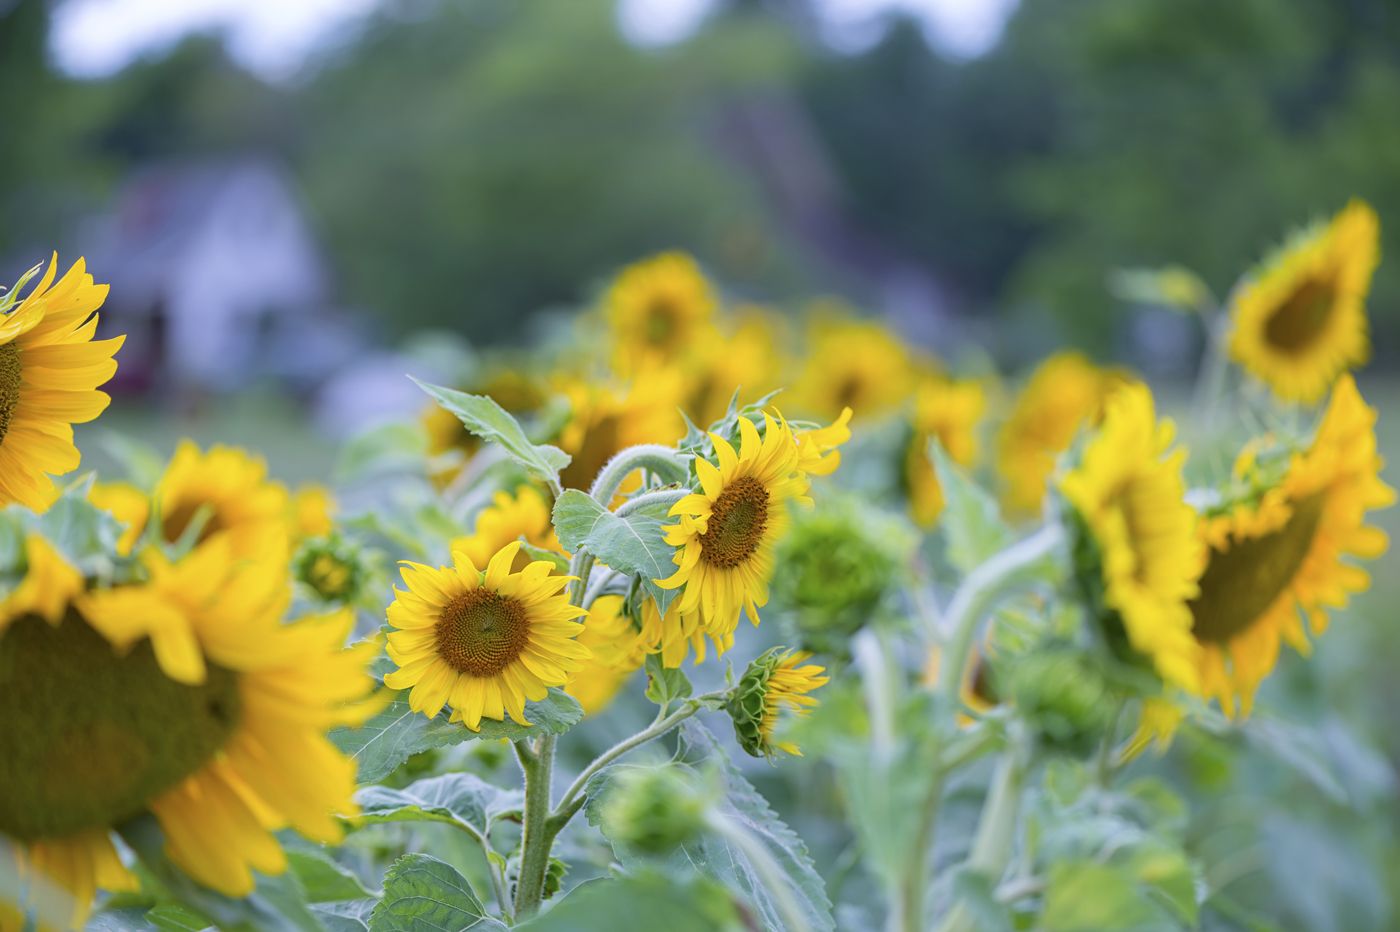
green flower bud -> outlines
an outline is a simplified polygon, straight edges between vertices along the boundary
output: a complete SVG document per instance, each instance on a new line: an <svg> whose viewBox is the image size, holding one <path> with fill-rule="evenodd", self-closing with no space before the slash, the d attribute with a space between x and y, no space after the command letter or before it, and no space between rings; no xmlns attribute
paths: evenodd
<svg viewBox="0 0 1400 932"><path fill-rule="evenodd" d="M649 855L664 856L698 836L705 828L709 799L679 767L667 765L658 767L623 770L608 793L603 804L601 823L604 833L612 841Z"/></svg>
<svg viewBox="0 0 1400 932"><path fill-rule="evenodd" d="M839 503L819 511L795 515L791 529L779 545L775 561L784 568L771 583L775 604L785 610L796 640L804 649L839 657L847 657L849 640L868 623L888 594L897 587L901 573L916 542L909 526L900 519L862 507L858 513L854 505Z"/></svg>
<svg viewBox="0 0 1400 932"><path fill-rule="evenodd" d="M1089 754L1110 726L1116 703L1106 680L1105 673L1097 659L1067 644L1050 644L1009 660L997 668L997 690L1008 694L1022 715L1032 726L1048 747L1077 755Z"/></svg>
<svg viewBox="0 0 1400 932"><path fill-rule="evenodd" d="M293 561L294 576L316 600L341 605L355 601L368 575L364 556L356 545L334 533L329 536L309 539L302 544Z"/></svg>

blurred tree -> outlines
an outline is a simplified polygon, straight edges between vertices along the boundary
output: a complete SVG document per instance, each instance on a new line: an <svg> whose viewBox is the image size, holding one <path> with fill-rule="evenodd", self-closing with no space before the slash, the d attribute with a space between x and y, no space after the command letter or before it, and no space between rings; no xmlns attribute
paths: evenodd
<svg viewBox="0 0 1400 932"><path fill-rule="evenodd" d="M713 134L717 109L726 98L786 80L795 60L793 46L768 24L735 25L667 50L642 50L627 45L617 33L612 3L596 0L544 5L489 1L434 5L425 16L414 4L392 5L320 71L304 97L298 161L313 207L350 294L372 306L389 309L397 325L450 322L475 336L508 339L520 333L521 316L544 305L577 300L579 285L651 250L678 247L694 250L732 280L781 277L787 264L780 238L744 176L716 152Z"/></svg>

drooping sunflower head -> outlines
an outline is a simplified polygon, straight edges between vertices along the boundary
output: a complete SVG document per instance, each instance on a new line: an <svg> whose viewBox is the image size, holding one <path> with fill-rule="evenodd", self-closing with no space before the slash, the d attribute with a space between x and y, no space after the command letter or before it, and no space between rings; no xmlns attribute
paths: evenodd
<svg viewBox="0 0 1400 932"><path fill-rule="evenodd" d="M647 652L640 627L624 612L624 596L608 594L598 597L591 605L578 642L589 649L591 657L583 662L564 690L578 701L586 713L594 714L607 706L630 675L642 666Z"/></svg>
<svg viewBox="0 0 1400 932"><path fill-rule="evenodd" d="M1314 225L1293 238L1242 284L1231 302L1232 327L1229 348L1232 357L1282 399L1307 403L1319 400L1342 372L1368 361L1370 346L1365 305L1373 273L1379 261L1379 221L1372 207L1358 199L1350 203L1328 223Z"/></svg>
<svg viewBox="0 0 1400 932"><path fill-rule="evenodd" d="M81 258L56 283L57 259L56 253L41 279L21 301L14 292L6 295L5 310L0 313L0 505L16 502L36 511L45 509L56 495L50 476L64 474L78 467L80 455L73 443L72 424L92 421L109 405L110 397L97 389L114 375L117 365L113 357L125 339L93 340L98 323L97 309L106 298L108 286L94 284Z"/></svg>
<svg viewBox="0 0 1400 932"><path fill-rule="evenodd" d="M620 273L606 294L604 304L613 342L614 366L619 373L630 376L641 369L677 360L695 341L707 338L712 328L717 302L711 285L693 258L680 252L667 252L633 264Z"/></svg>
<svg viewBox="0 0 1400 932"><path fill-rule="evenodd" d="M924 527L932 526L941 514L945 503L944 495L928 451L930 441L936 438L953 462L965 467L973 466L978 456L978 428L986 409L986 392L978 381L931 378L922 381L915 394L910 437L905 453L904 478L909 498L910 511L916 521Z"/></svg>
<svg viewBox="0 0 1400 932"><path fill-rule="evenodd" d="M1058 480L1058 488L1070 508L1077 566L1110 646L1127 655L1145 657L1165 681L1188 689L1197 682L1197 648L1191 636L1191 615L1186 602L1197 595L1203 559L1194 510L1187 502L1183 474L1184 450L1169 451L1175 430L1170 420L1157 421L1152 395L1144 384L1123 386L1109 401L1101 426L1087 441L1078 462Z"/></svg>
<svg viewBox="0 0 1400 932"><path fill-rule="evenodd" d="M897 335L877 321L823 314L815 318L809 329L807 351L803 366L793 387L794 405L805 414L825 418L836 418L846 407L859 411L863 417L876 418L891 411L907 398L914 375L914 365L903 343Z"/></svg>
<svg viewBox="0 0 1400 932"><path fill-rule="evenodd" d="M385 677L385 684L394 689L411 689L409 707L432 717L449 704L453 718L476 732L483 717L503 721L506 714L519 724L528 725L524 702L545 699L549 687L564 687L591 652L576 640L584 626L574 620L588 612L571 604L563 590L572 577L552 575L550 561L533 561L517 572L511 569L521 545L515 540L494 553L483 573L464 552L454 553L452 566L434 568L406 561L401 572L406 589L397 590L387 613L394 630L389 634L387 652L399 668Z"/></svg>
<svg viewBox="0 0 1400 932"><path fill-rule="evenodd" d="M1097 423L1102 416L1107 398L1131 378L1121 371L1101 369L1078 352L1062 352L1048 358L1037 367L1018 397L998 436L997 467L1003 482L1003 502L1008 511L1023 517L1033 516L1040 510L1056 463L1083 427Z"/></svg>
<svg viewBox="0 0 1400 932"><path fill-rule="evenodd" d="M111 586L56 564L52 548L32 549L25 577L42 576L45 599L13 609L0 637L0 712L6 724L6 753L0 756L0 832L18 844L22 874L43 879L72 895L72 924L80 924L97 888L120 889L131 883L111 843L114 828L147 811L156 816L175 864L199 882L229 896L245 896L254 888L252 869L271 875L285 870L286 860L268 826L288 826L320 842L339 840L337 813L353 813L354 767L324 736L331 726L359 723L372 711L364 698L374 685L366 670L374 645L342 649L354 618L346 613L283 624L287 596L284 566L233 559L226 541L217 541L173 565L152 554L149 583Z"/></svg>
<svg viewBox="0 0 1400 932"><path fill-rule="evenodd" d="M726 708L734 724L738 743L750 755L771 758L778 750L797 757L802 754L793 742L775 740L775 733L781 721L789 715L806 715L818 702L809 693L828 682L824 668L807 662L811 655L776 646L762 654L749 665L736 687Z"/></svg>
<svg viewBox="0 0 1400 932"><path fill-rule="evenodd" d="M652 443L672 444L685 434L684 422L678 412L684 397L683 373L676 369L650 370L630 387L625 387L570 378L560 380L559 387L569 402L569 417L556 443L573 458L560 475L562 486L586 491L604 465L614 456L629 446ZM621 491L632 491L636 485L626 485Z"/></svg>
<svg viewBox="0 0 1400 932"><path fill-rule="evenodd" d="M1200 534L1209 551L1198 596L1191 600L1192 633L1200 645L1200 691L1218 700L1227 714L1248 714L1258 685L1275 667L1281 640L1306 654L1310 648L1303 617L1315 636L1328 626L1328 609L1345 606L1350 594L1369 588L1369 574L1348 560L1378 558L1388 548L1386 533L1366 523L1366 512L1391 505L1395 493L1379 478L1383 462L1377 451L1375 431L1376 413L1361 397L1350 374L1339 378L1313 440L1306 449L1287 454L1282 465L1248 447L1237 473L1239 490L1202 516Z"/></svg>
<svg viewBox="0 0 1400 932"><path fill-rule="evenodd" d="M685 496L669 512L680 521L664 528L666 542L677 548L674 560L678 568L673 575L656 583L666 589L685 587L677 602L681 614L697 613L706 630L722 637L735 630L741 610L757 625L758 607L766 603L773 566L773 547L786 528L788 501L795 499L806 502L809 479L800 469L798 445L787 423L765 414L763 435L748 417L737 418L741 442L739 452L719 434L710 434L719 465L697 456L695 468L701 491Z"/></svg>
<svg viewBox="0 0 1400 932"><path fill-rule="evenodd" d="M521 485L514 492L496 491L492 503L477 515L472 534L451 541L451 550L463 552L476 566L483 566L508 543L522 538L531 545L554 552L563 552L551 522L551 508L544 495L533 486ZM520 570L528 560L523 553L518 556L514 570Z"/></svg>
<svg viewBox="0 0 1400 932"><path fill-rule="evenodd" d="M199 545L219 537L227 540L236 557L260 557L275 547L285 552L292 532L288 492L284 486L268 478L265 461L238 448L216 445L205 451L186 439L179 446L154 492L155 512L158 517L160 538L172 544L193 533Z"/></svg>

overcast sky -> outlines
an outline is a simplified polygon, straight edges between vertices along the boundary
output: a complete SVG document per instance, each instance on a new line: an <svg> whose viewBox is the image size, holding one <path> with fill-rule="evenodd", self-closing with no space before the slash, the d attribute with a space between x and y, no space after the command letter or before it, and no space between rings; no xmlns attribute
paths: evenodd
<svg viewBox="0 0 1400 932"><path fill-rule="evenodd" d="M52 42L57 63L72 74L97 77L115 72L144 53L167 48L189 32L225 29L233 56L252 69L273 79L294 73L314 46L374 8L378 0L89 0L69 0L57 7ZM950 54L968 58L982 53L994 44L1016 0L821 0L829 40L838 47L856 50L879 37L879 16L893 8L906 9L923 18L931 37ZM619 0L619 20L624 32L638 43L662 44L685 37L702 20L714 0Z"/></svg>

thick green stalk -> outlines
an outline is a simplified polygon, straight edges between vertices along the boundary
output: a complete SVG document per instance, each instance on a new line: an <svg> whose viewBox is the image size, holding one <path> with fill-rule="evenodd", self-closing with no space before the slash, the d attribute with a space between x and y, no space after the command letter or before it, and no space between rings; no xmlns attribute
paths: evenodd
<svg viewBox="0 0 1400 932"><path fill-rule="evenodd" d="M555 735L545 735L540 739L538 752L533 754L533 759L524 755L520 757L525 779L525 791L521 864L517 884L515 903L515 915L520 920L534 915L541 903L554 834L547 825L550 808L550 791L555 741Z"/></svg>

